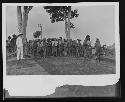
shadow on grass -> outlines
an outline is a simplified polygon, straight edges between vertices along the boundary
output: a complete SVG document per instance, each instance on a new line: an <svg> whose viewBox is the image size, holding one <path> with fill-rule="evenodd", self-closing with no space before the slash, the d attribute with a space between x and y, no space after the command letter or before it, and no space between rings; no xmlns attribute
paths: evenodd
<svg viewBox="0 0 125 102"><path fill-rule="evenodd" d="M102 63L96 64L98 63L92 63L88 61L84 62L84 61L80 59L81 60L77 59L73 59L73 58L70 59L66 58L68 59L64 58L49 58L45 60L39 59L35 59L36 62L42 67L50 74L55 75L89 75L104 74L113 74L112 71L113 67L111 65L111 67L106 64L100 64Z"/></svg>
<svg viewBox="0 0 125 102"><path fill-rule="evenodd" d="M35 59L35 60L37 63L38 64L46 70L44 71L46 71L50 74L56 74L57 73L56 66L45 61L39 61Z"/></svg>
<svg viewBox="0 0 125 102"><path fill-rule="evenodd" d="M80 75L81 73L79 69L78 70L79 65L77 64L72 64L74 63L70 64L72 63L69 64L60 64L63 63L65 63L63 62L67 59L65 58L48 58L45 60L41 59L43 60L39 59L35 59L36 62L42 67L50 74L55 75ZM56 62L60 63L59 65L53 64L52 62L56 63Z"/></svg>

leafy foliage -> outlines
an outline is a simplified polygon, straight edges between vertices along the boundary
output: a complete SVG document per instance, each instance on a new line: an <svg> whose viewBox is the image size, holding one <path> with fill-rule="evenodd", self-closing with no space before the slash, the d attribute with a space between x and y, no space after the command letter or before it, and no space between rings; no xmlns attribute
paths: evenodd
<svg viewBox="0 0 125 102"><path fill-rule="evenodd" d="M39 38L40 34L41 36L41 31L37 31L33 33L33 37L35 38Z"/></svg>
<svg viewBox="0 0 125 102"><path fill-rule="evenodd" d="M24 6L24 10L28 13L29 13L29 11L34 7L32 6Z"/></svg>
<svg viewBox="0 0 125 102"><path fill-rule="evenodd" d="M71 6L44 6L44 9L46 9L46 12L50 14L48 15L51 15L50 20L51 18L51 23L54 23L60 21L64 21L66 17L67 19L68 17L68 13L70 8L71 9ZM79 15L77 12L77 10L71 10L71 16L70 19L75 18L73 17L78 17ZM72 23L72 25L73 25L73 24Z"/></svg>
<svg viewBox="0 0 125 102"><path fill-rule="evenodd" d="M74 28L73 29L75 28L74 24L70 22L70 28Z"/></svg>

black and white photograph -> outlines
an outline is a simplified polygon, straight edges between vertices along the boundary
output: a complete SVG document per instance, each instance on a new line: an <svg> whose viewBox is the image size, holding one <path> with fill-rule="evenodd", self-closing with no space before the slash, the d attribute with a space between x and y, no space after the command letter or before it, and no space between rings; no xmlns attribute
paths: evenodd
<svg viewBox="0 0 125 102"><path fill-rule="evenodd" d="M50 4L38 3L34 4L32 3L27 4L23 3L18 4L4 3L4 8L2 7L4 14L5 14L2 19L4 19L3 27L4 27L2 36L4 36L3 46L5 50L3 51L5 59L5 65L4 69L6 77L12 76L16 77L29 75L34 76L44 75L46 78L46 75L63 75L64 77L68 75L86 76L95 75L117 75L117 70L121 70L120 69L119 61L119 54L120 54L119 50L120 44L119 46L120 41L119 34L119 24L118 19L119 21L118 6L118 2L112 3L86 3L73 3L61 4L55 3Z"/></svg>
<svg viewBox="0 0 125 102"><path fill-rule="evenodd" d="M6 31L7 29L6 38L6 71L7 75L66 75L85 75L108 74L116 74L115 45L115 5L103 5L99 6L42 6L6 6Z"/></svg>

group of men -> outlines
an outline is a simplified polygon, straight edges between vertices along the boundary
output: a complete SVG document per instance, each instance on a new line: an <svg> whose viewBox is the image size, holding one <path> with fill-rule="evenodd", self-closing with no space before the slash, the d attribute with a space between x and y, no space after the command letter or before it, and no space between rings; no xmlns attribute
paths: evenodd
<svg viewBox="0 0 125 102"><path fill-rule="evenodd" d="M92 53L93 55L93 49L95 48L97 49L95 49L96 51L94 52L101 52L101 45L99 39L96 40L95 47L93 48L91 45L90 37L91 36L87 35L83 43L83 45L80 41L82 40L78 39L76 40L68 39L70 40L64 39L63 40L61 36L59 39L54 38L50 39L36 40L33 41L33 40L28 41L25 45L25 51L27 55L31 55L35 57L36 56L42 57L44 58L50 56L61 56L59 57L64 56L81 57L91 57Z"/></svg>
<svg viewBox="0 0 125 102"><path fill-rule="evenodd" d="M10 38L9 37L7 41L6 39L6 45L8 52L7 50L8 55L10 53L12 53L16 51L16 42L17 36L14 34L12 39ZM16 55L15 53L14 55Z"/></svg>
<svg viewBox="0 0 125 102"><path fill-rule="evenodd" d="M17 60L22 59L24 59L24 52L26 55L30 55L34 57L38 56L41 57L46 58L44 57L53 56L61 56L59 57L64 56L81 57L91 57L91 55L96 54L98 56L99 56L99 52L101 52L101 45L99 39L96 39L96 42L94 47L91 46L90 36L88 34L86 37L83 43L83 45L80 41L82 40L78 39L77 40L67 39L62 39L62 37L61 37L58 39L52 38L54 39L33 40L31 40L27 41L24 45L22 40L23 38L23 34L19 34L21 35L18 35L16 40L17 56Z"/></svg>

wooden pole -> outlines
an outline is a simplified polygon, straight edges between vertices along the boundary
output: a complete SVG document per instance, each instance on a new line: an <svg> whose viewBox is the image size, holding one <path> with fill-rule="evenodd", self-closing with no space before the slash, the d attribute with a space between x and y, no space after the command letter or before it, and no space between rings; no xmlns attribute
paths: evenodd
<svg viewBox="0 0 125 102"><path fill-rule="evenodd" d="M42 25L40 24L38 24L38 28L39 26L41 30L41 41L42 39Z"/></svg>
<svg viewBox="0 0 125 102"><path fill-rule="evenodd" d="M42 26L40 24L41 32L41 41L42 39Z"/></svg>

